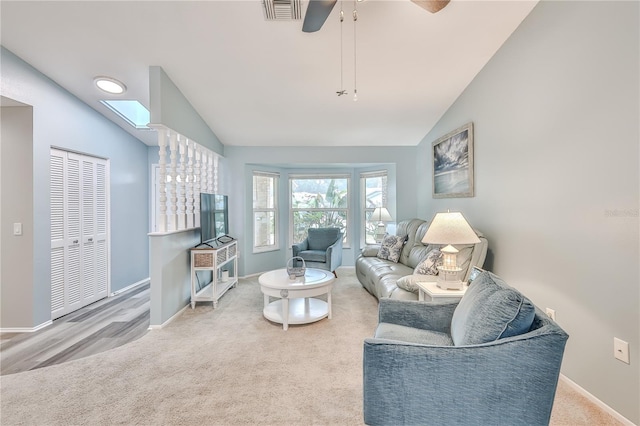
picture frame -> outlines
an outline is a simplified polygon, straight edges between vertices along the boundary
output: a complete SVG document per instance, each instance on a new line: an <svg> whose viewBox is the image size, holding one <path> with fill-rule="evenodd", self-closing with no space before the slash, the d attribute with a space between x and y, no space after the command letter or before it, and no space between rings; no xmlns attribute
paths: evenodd
<svg viewBox="0 0 640 426"><path fill-rule="evenodd" d="M456 129L441 137L432 143L432 198L457 198L474 196L474 148L473 123L471 122Z"/></svg>
<svg viewBox="0 0 640 426"><path fill-rule="evenodd" d="M485 270L476 266L472 266L472 269L469 276L468 280L468 284L471 284L473 280L474 280L483 272L485 272Z"/></svg>

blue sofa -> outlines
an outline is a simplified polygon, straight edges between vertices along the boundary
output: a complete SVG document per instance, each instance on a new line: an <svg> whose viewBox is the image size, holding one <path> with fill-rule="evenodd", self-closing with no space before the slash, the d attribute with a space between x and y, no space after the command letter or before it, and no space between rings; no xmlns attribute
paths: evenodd
<svg viewBox="0 0 640 426"><path fill-rule="evenodd" d="M379 322L374 337L364 340L364 422L371 425L545 425L549 422L564 350L568 335L519 292L491 273L483 272L473 282L460 302L445 303L379 299Z"/></svg>

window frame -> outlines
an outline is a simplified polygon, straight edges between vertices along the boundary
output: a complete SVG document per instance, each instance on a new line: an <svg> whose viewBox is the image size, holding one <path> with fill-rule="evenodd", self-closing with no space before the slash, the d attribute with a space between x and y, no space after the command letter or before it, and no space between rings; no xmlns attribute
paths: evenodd
<svg viewBox="0 0 640 426"><path fill-rule="evenodd" d="M351 239L350 235L352 211L352 204L351 200L352 194L352 174L338 172L336 173L321 173L299 174L290 174L288 183L289 191L288 201L289 213L289 228L288 232L290 245L294 245L294 212L299 211L308 211L312 212L317 211L321 212L334 211L343 211L346 213L343 245L343 249L352 247L350 243ZM347 192L346 196L347 204L347 208L294 208L292 201L293 196L292 183L295 180L316 180L318 179L342 179L346 180L347 186Z"/></svg>
<svg viewBox="0 0 640 426"><path fill-rule="evenodd" d="M279 225L279 207L278 190L280 174L279 173L254 170L252 173L252 249L253 253L261 253L280 250ZM256 245L256 213L274 213L274 227L273 231L274 243L270 245L260 246ZM273 207L260 207L256 208L254 199L255 189L255 178L257 177L270 178L273 190Z"/></svg>
<svg viewBox="0 0 640 426"><path fill-rule="evenodd" d="M372 214L376 207L384 207L389 208L388 190L389 190L388 184L389 176L388 170L387 169L364 172L359 173L360 182L361 204L362 208L360 213L361 227L360 231L361 233L361 245L376 244L375 240L371 242L367 241L367 225L369 221L367 219L367 212ZM382 200L380 206L370 207L367 206L366 179L379 178L381 177L387 178L386 179L385 187L382 192Z"/></svg>

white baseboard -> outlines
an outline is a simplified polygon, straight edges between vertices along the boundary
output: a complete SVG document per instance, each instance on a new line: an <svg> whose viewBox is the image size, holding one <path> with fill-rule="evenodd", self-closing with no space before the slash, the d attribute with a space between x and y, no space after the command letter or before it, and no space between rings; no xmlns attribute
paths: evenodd
<svg viewBox="0 0 640 426"><path fill-rule="evenodd" d="M53 322L50 320L35 327L22 327L4 328L0 328L0 332L3 333L28 333L35 332L52 324Z"/></svg>
<svg viewBox="0 0 640 426"><path fill-rule="evenodd" d="M635 424L623 416L603 402L567 377L560 373L559 379L580 394L596 405L601 409L609 414L626 426L636 426Z"/></svg>
<svg viewBox="0 0 640 426"><path fill-rule="evenodd" d="M247 279L253 277L258 276L264 273L265 272L257 272L259 273L255 273L242 276L239 276L240 279Z"/></svg>
<svg viewBox="0 0 640 426"><path fill-rule="evenodd" d="M130 285L124 288L111 293L110 293L109 297L112 297L130 290L140 285L142 285L150 282L150 278L148 277L144 279Z"/></svg>
<svg viewBox="0 0 640 426"><path fill-rule="evenodd" d="M148 329L151 330L157 330L161 329L169 324L182 314L190 305L191 304L188 304L185 306L175 314L166 321L163 323L159 325L150 325Z"/></svg>

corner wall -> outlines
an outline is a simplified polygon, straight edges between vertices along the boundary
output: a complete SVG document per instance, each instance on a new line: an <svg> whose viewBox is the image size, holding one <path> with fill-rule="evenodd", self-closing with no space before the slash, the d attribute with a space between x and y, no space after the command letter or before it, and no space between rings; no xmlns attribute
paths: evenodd
<svg viewBox="0 0 640 426"><path fill-rule="evenodd" d="M191 301L191 253L188 248L195 247L199 242L199 229L192 229L170 233L150 235L150 276L151 280L150 295L150 327L159 328L169 321Z"/></svg>
<svg viewBox="0 0 640 426"><path fill-rule="evenodd" d="M16 179L13 183L33 199L33 279L10 284L13 286L29 286L34 294L31 303L33 315L29 323L10 326L32 328L51 320L50 233L50 147L55 147L110 159L111 223L111 292L117 291L149 277L148 237L148 195L147 148L144 144L107 119L5 48L0 47L1 64L0 95L33 107L33 140L31 165L19 163L33 170L32 187Z"/></svg>
<svg viewBox="0 0 640 426"><path fill-rule="evenodd" d="M639 127L639 2L571 2L541 1L420 144L418 167L429 167L419 182L419 215L428 217L447 208L461 210L473 226L483 231L488 238L493 270L541 306L556 309L557 321L569 334L562 373L631 421L639 425L640 376L639 257ZM472 120L475 126L475 197L445 200L431 199L431 141ZM631 366L613 358L613 336L630 342Z"/></svg>
<svg viewBox="0 0 640 426"><path fill-rule="evenodd" d="M34 314L33 309L34 294L32 286L22 284L33 282L33 262L34 237L33 226L33 170L32 166L33 148L32 142L33 128L33 108L28 106L1 106L0 111L0 184L0 225L2 229L0 236L0 249L2 253L0 260L1 269L0 278L0 328L4 329L19 328L31 328ZM13 223L22 223L22 236L13 235Z"/></svg>

